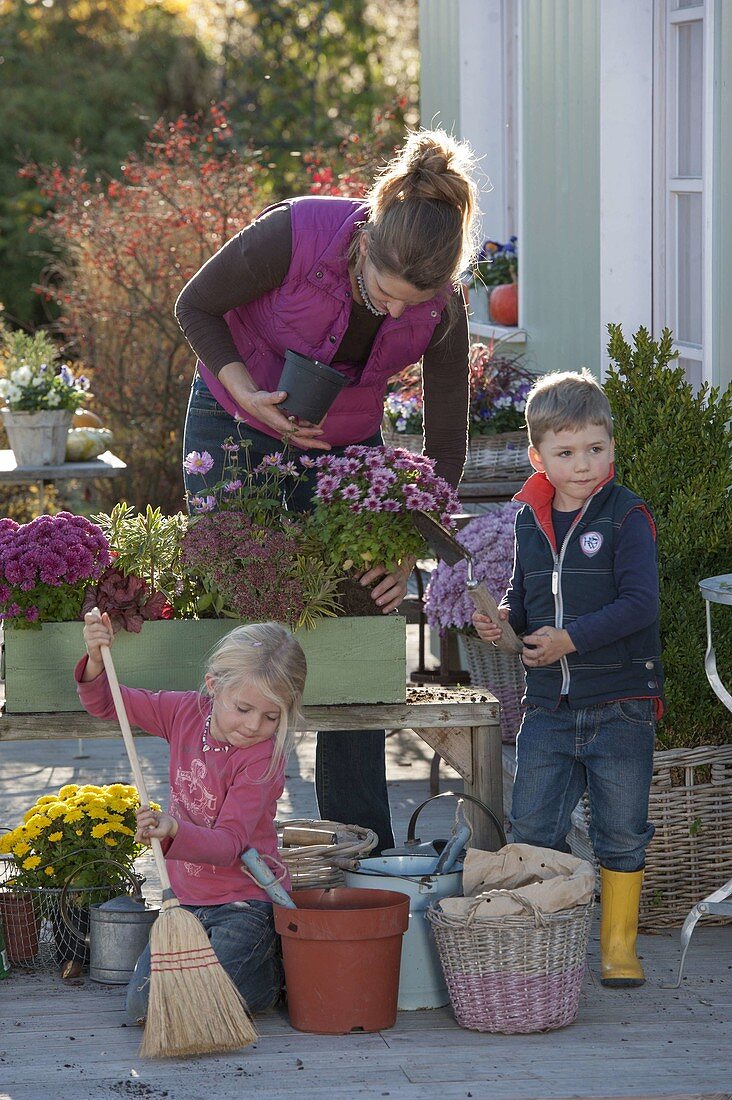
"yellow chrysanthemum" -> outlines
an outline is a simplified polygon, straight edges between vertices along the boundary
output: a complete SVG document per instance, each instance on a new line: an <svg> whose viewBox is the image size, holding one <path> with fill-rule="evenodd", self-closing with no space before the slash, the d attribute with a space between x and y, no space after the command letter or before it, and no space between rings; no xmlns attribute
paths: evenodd
<svg viewBox="0 0 732 1100"><path fill-rule="evenodd" d="M44 868L44 874L45 874L50 877L52 877L56 874L53 868L54 867L48 866Z"/></svg>
<svg viewBox="0 0 732 1100"><path fill-rule="evenodd" d="M42 807L49 803L57 801L57 796L49 794L40 797L35 804L35 808Z"/></svg>
<svg viewBox="0 0 732 1100"><path fill-rule="evenodd" d="M43 809L45 813L52 821L68 812L67 811L67 805L63 802L57 801L51 804L50 804Z"/></svg>
<svg viewBox="0 0 732 1100"><path fill-rule="evenodd" d="M128 786L120 783L115 783L107 786L107 792L113 796L121 796L127 794Z"/></svg>
<svg viewBox="0 0 732 1100"><path fill-rule="evenodd" d="M101 823L92 827L91 834L93 838L98 839L105 837L110 830L111 826L107 823Z"/></svg>
<svg viewBox="0 0 732 1100"><path fill-rule="evenodd" d="M63 837L63 831L58 831L49 835L49 841L56 842L60 841Z"/></svg>
<svg viewBox="0 0 732 1100"><path fill-rule="evenodd" d="M117 846L117 841L113 837L105 837L105 844L111 847Z"/></svg>
<svg viewBox="0 0 732 1100"><path fill-rule="evenodd" d="M97 795L101 792L102 788L97 785L89 784L85 784L78 789L82 793L89 793Z"/></svg>
<svg viewBox="0 0 732 1100"><path fill-rule="evenodd" d="M36 813L26 823L27 828L36 830L35 836L40 831L50 826L51 822L50 818L41 813Z"/></svg>
<svg viewBox="0 0 732 1100"><path fill-rule="evenodd" d="M15 831L5 834L0 834L0 854L6 854L13 850L16 840L15 835Z"/></svg>
<svg viewBox="0 0 732 1100"><path fill-rule="evenodd" d="M79 789L78 785L74 784L67 784L60 789L58 795L59 799L67 799L75 795Z"/></svg>
<svg viewBox="0 0 732 1100"><path fill-rule="evenodd" d="M79 829L75 830L75 834L78 838L83 836L83 830Z"/></svg>
<svg viewBox="0 0 732 1100"><path fill-rule="evenodd" d="M68 809L64 817L64 821L70 824L80 820L84 816L82 812L79 808L73 807Z"/></svg>
<svg viewBox="0 0 732 1100"><path fill-rule="evenodd" d="M110 831L116 832L124 835L133 836L135 831L122 823L123 822L110 822L109 825Z"/></svg>
<svg viewBox="0 0 732 1100"><path fill-rule="evenodd" d="M23 840L13 846L12 853L16 858L22 858L30 849L30 845L27 841Z"/></svg>
<svg viewBox="0 0 732 1100"><path fill-rule="evenodd" d="M109 809L115 812L124 814L126 812L130 809L130 803L126 798L116 797L109 800L108 805Z"/></svg>
<svg viewBox="0 0 732 1100"><path fill-rule="evenodd" d="M23 861L22 865L23 869L28 870L33 870L42 862L39 856L34 855L29 857Z"/></svg>
<svg viewBox="0 0 732 1100"><path fill-rule="evenodd" d="M90 802L86 808L86 812L89 817L98 820L106 820L108 813L105 803L100 799L95 799Z"/></svg>

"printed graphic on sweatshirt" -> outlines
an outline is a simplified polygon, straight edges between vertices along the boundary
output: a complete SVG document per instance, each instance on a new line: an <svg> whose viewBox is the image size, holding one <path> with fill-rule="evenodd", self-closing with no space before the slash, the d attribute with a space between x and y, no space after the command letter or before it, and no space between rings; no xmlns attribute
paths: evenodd
<svg viewBox="0 0 732 1100"><path fill-rule="evenodd" d="M595 556L599 551L603 544L603 537L601 533L596 531L584 532L580 537L579 544L581 549L584 554L589 557Z"/></svg>
<svg viewBox="0 0 732 1100"><path fill-rule="evenodd" d="M214 823L216 816L214 812L216 804L215 795L205 786L203 781L207 773L206 765L201 759L193 758L189 772L179 766L176 773L175 786L175 792L177 799L185 809L192 820L209 827Z"/></svg>

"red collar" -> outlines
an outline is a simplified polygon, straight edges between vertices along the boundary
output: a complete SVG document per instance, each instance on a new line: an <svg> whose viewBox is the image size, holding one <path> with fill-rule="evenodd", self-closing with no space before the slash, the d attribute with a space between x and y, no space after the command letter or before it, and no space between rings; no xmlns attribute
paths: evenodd
<svg viewBox="0 0 732 1100"><path fill-rule="evenodd" d="M557 548L552 519L552 508L555 495L555 488L543 472L536 472L529 477L520 491L512 499L518 502L528 504L532 509L539 525L546 535L555 553ZM598 485L584 507L593 499L602 488L613 480L615 475L613 463L607 479Z"/></svg>

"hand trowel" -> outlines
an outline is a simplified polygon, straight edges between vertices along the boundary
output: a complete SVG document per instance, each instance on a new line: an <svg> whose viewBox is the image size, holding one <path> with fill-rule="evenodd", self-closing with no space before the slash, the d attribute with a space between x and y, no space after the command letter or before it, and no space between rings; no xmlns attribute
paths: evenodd
<svg viewBox="0 0 732 1100"><path fill-rule="evenodd" d="M444 526L423 511L416 510L412 513L415 525L435 555L449 565L454 565L464 559L467 563L467 589L477 611L488 616L494 624L500 626L502 633L501 639L496 643L500 648L512 653L522 653L523 645L508 622L500 618L497 605L484 583L474 578L472 557L469 551L456 540Z"/></svg>

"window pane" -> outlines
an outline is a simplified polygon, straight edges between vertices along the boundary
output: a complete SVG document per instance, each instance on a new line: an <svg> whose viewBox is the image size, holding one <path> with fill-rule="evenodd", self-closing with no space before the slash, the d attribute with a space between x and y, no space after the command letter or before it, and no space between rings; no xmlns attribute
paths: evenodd
<svg viewBox="0 0 732 1100"><path fill-rule="evenodd" d="M673 366L679 365L684 368L686 379L697 393L701 386L703 379L703 365L701 361L689 359L682 356L671 365Z"/></svg>
<svg viewBox="0 0 732 1100"><path fill-rule="evenodd" d="M685 8L704 7L704 0L675 0L673 6L674 10L687 9Z"/></svg>
<svg viewBox="0 0 732 1100"><path fill-rule="evenodd" d="M698 193L676 195L676 327L675 338L680 342L701 345L702 327L702 195Z"/></svg>
<svg viewBox="0 0 732 1100"><path fill-rule="evenodd" d="M702 171L703 49L703 25L701 19L678 26L678 76L677 89L678 99L677 164L676 175L683 177L701 177Z"/></svg>

